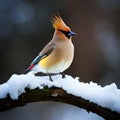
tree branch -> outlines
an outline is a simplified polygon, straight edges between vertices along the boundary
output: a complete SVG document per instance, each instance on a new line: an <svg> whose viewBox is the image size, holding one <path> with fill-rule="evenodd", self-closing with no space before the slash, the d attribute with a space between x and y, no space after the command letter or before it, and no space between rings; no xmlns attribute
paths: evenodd
<svg viewBox="0 0 120 120"><path fill-rule="evenodd" d="M77 106L78 107L86 109L88 111L90 111L99 115L105 119L108 120L116 120L120 119L120 114L116 112L114 112L106 108L104 108L96 104L84 99L83 98L74 96L65 92L63 89L54 87L50 88L45 87L45 88L40 90L39 88L33 89L35 90L31 90L27 88L26 89L26 93L24 93L21 95L20 95L18 100L12 100L9 96L9 95L5 98L4 99L0 99L0 111L4 111L7 110L20 106L22 106L28 103L42 101L56 101L65 103Z"/></svg>

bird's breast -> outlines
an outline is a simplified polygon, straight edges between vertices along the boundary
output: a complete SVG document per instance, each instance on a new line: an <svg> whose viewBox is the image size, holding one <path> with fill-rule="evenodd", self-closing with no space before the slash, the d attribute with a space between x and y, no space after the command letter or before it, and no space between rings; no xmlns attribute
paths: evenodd
<svg viewBox="0 0 120 120"><path fill-rule="evenodd" d="M74 48L72 43L68 44L61 44L56 47L54 51L53 49L53 52L45 58L43 59L39 62L39 66L47 72L50 73L57 73L62 72L68 68L71 64L73 60L74 52Z"/></svg>

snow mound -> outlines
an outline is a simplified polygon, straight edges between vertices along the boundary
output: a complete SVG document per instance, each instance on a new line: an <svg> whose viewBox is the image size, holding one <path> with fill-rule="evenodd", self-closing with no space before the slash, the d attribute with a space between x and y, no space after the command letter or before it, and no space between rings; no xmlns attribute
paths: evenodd
<svg viewBox="0 0 120 120"><path fill-rule="evenodd" d="M63 79L61 75L58 75L52 76L53 81L50 81L48 76L36 76L31 73L27 73L29 74L23 74L19 75L13 74L9 80L5 83L0 85L0 97L1 99L7 97L8 93L12 99L18 99L19 95L20 95L23 93L25 93L25 88L35 89L36 88L42 89L45 87L43 86L48 86L49 88L53 86L56 87L61 88L67 92L69 94L71 94L75 96L81 97L85 99L95 103L103 107L109 108L110 109L114 111L116 111L120 113L120 99L119 101L120 95L120 91L117 87L115 83L102 87L96 83L90 82L91 83L86 83L80 82L78 77L74 78L72 76L66 75L65 79L64 77Z"/></svg>

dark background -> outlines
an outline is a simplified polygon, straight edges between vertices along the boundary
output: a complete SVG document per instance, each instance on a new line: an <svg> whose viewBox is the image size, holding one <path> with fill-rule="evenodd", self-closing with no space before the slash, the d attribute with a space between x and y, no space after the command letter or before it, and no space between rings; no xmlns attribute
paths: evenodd
<svg viewBox="0 0 120 120"><path fill-rule="evenodd" d="M54 30L52 27L50 19L53 13L59 12L62 17L66 23L71 27L73 31L77 33L77 37L72 39L75 46L75 57L73 63L70 68L65 72L73 76L78 76L82 79L80 80L85 82L94 81L104 85L109 84L115 81L119 87L120 83L119 81L120 77L119 73L120 69L120 46L119 48L120 42L120 0L91 0L93 1L85 0L73 0L75 1L63 0L59 1L53 0L49 1L45 0L0 0L0 69L0 83L7 81L12 74L15 73L19 74L23 70L25 69L52 37Z"/></svg>
<svg viewBox="0 0 120 120"><path fill-rule="evenodd" d="M53 0L0 0L0 83L3 83L8 80L13 73L18 74L26 68L41 50L48 42L52 37L54 30L52 27L50 19L53 13L59 12L61 16L67 25L71 27L73 31L77 33L77 37L72 39L75 46L75 57L73 62L70 68L64 72L74 77L79 76L81 81L86 82L92 81L97 82L102 85L107 85L115 82L120 89L120 0L59 0L61 1ZM46 120L49 118L49 120L58 119L65 120L66 118L70 120L78 119L84 114L80 109L63 104L49 102L44 104L38 103L19 108L14 109L0 114L0 118L6 120L4 119L21 120L28 119L39 120L37 119ZM86 120L91 120L89 116Z"/></svg>

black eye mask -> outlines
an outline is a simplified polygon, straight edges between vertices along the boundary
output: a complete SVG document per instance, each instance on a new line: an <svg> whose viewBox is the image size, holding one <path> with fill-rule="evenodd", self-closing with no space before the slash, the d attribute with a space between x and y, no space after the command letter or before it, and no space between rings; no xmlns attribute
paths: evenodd
<svg viewBox="0 0 120 120"><path fill-rule="evenodd" d="M63 30L58 30L61 31L69 40L70 38L69 32L70 34L69 30L68 32Z"/></svg>

